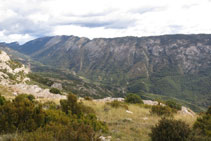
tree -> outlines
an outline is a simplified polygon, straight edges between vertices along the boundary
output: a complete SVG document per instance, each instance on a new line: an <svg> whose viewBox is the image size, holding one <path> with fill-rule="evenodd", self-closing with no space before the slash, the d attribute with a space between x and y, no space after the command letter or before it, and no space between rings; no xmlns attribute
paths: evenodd
<svg viewBox="0 0 211 141"><path fill-rule="evenodd" d="M61 91L59 89L55 88L52 88L51 87L50 92L56 94L61 94Z"/></svg>
<svg viewBox="0 0 211 141"><path fill-rule="evenodd" d="M152 128L150 136L151 136L152 141L186 141L188 138L191 132L191 131L188 125L182 121L178 120L162 118L156 126Z"/></svg>
<svg viewBox="0 0 211 141"><path fill-rule="evenodd" d="M177 110L175 111L180 110L181 110L181 105L176 103L177 102L171 101L173 100L169 100L164 103L171 108Z"/></svg>
<svg viewBox="0 0 211 141"><path fill-rule="evenodd" d="M139 96L135 94L128 94L125 99L125 102L130 103L137 104L135 103L143 104L143 102L140 96Z"/></svg>

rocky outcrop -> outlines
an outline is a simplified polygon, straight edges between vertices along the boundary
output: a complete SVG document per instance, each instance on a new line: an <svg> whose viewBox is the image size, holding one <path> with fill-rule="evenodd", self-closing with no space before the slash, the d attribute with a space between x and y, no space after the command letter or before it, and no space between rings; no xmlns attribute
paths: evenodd
<svg viewBox="0 0 211 141"><path fill-rule="evenodd" d="M67 97L63 95L63 96L58 94L58 95L53 94L49 92L49 89L43 89L36 85L28 85L26 82L31 80L26 76L29 72L29 68L28 70L24 65L14 61L10 59L10 57L4 51L0 51L0 85L3 85L9 88L13 91L14 96L15 96L19 94L31 94L35 96L37 98L43 98L64 99Z"/></svg>

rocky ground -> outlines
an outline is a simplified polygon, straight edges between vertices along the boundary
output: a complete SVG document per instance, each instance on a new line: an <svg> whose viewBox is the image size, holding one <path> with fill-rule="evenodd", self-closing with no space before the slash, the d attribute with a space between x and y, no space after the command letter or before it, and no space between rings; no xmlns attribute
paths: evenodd
<svg viewBox="0 0 211 141"><path fill-rule="evenodd" d="M66 98L66 96L58 94L54 94L49 91L49 89L44 89L40 87L37 85L30 85L25 82L30 81L30 79L26 76L29 72L30 70L23 65L13 61L10 58L4 51L1 51L0 54L0 85L8 87L12 92L14 96L18 95L19 94L31 94L35 96L37 98L43 98L58 99L62 99Z"/></svg>

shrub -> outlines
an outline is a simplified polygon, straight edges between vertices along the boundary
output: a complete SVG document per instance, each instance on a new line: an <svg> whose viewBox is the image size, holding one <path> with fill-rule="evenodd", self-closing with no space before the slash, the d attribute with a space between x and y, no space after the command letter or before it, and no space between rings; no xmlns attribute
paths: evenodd
<svg viewBox="0 0 211 141"><path fill-rule="evenodd" d="M77 102L77 97L72 94L68 95L67 100L61 100L61 107L55 107L55 103L51 102L43 104L45 106L52 106L52 108L47 108L44 110L42 106L39 102L35 101L32 96L24 94L18 96L12 101L5 101L3 105L0 105L0 134L18 133L18 137L11 138L11 140L56 140L62 140L66 141L73 140L93 140L93 141L97 140L97 135L102 132L107 132L108 130L107 125L103 122L98 120L95 114L93 109L82 104L84 103Z"/></svg>
<svg viewBox="0 0 211 141"><path fill-rule="evenodd" d="M114 108L121 108L119 107L124 108L128 110L128 107L125 103L120 101L115 100L111 102L106 103L109 105Z"/></svg>
<svg viewBox="0 0 211 141"><path fill-rule="evenodd" d="M137 104L135 103L143 104L143 102L140 96L139 96L135 94L130 94L126 96L125 101L125 102L130 103Z"/></svg>
<svg viewBox="0 0 211 141"><path fill-rule="evenodd" d="M151 107L151 113L156 114L160 116L164 116L162 115L167 116L171 116L172 114L172 109L170 107L166 106L159 105L155 105Z"/></svg>
<svg viewBox="0 0 211 141"><path fill-rule="evenodd" d="M193 128L194 130L198 130L200 135L209 137L210 139L211 137L211 112L210 114L211 110L211 107L209 107L206 113L201 116L202 117L197 118L196 122L194 124Z"/></svg>
<svg viewBox="0 0 211 141"><path fill-rule="evenodd" d="M210 106L207 111L206 114L208 114L206 115L211 114L211 106Z"/></svg>
<svg viewBox="0 0 211 141"><path fill-rule="evenodd" d="M177 102L171 101L173 100L169 100L164 103L171 108L177 110L175 111L180 110L181 110L181 105L176 103Z"/></svg>
<svg viewBox="0 0 211 141"><path fill-rule="evenodd" d="M55 103L56 102L50 101L46 101L48 102L43 103L43 108L48 109L59 109L60 106Z"/></svg>
<svg viewBox="0 0 211 141"><path fill-rule="evenodd" d="M94 100L90 97L88 96L87 96L85 96L84 99L90 101Z"/></svg>
<svg viewBox="0 0 211 141"><path fill-rule="evenodd" d="M32 95L27 95L27 97L30 101L34 101L35 99L36 98Z"/></svg>
<svg viewBox="0 0 211 141"><path fill-rule="evenodd" d="M5 97L4 97L0 95L0 105L3 105L4 104L6 100Z"/></svg>
<svg viewBox="0 0 211 141"><path fill-rule="evenodd" d="M56 94L61 94L60 90L56 88L52 88L51 87L50 92Z"/></svg>
<svg viewBox="0 0 211 141"><path fill-rule="evenodd" d="M25 96L27 95L19 95L11 102L9 101L5 102L5 104L1 106L0 107L0 133L14 133L17 129L19 132L26 131L33 131L40 127L44 124L44 118L45 114L40 105L36 105Z"/></svg>
<svg viewBox="0 0 211 141"><path fill-rule="evenodd" d="M46 78L44 78L41 76L34 73L29 73L27 76L32 80L45 85L48 86L54 85L53 84L54 82L53 81Z"/></svg>
<svg viewBox="0 0 211 141"><path fill-rule="evenodd" d="M80 116L82 114L94 113L94 110L90 107L86 106L81 103L79 103L77 102L77 98L74 94L70 94L67 96L67 100L60 100L61 107L63 112L65 112L67 114L69 113L74 114L78 116Z"/></svg>
<svg viewBox="0 0 211 141"><path fill-rule="evenodd" d="M191 132L191 131L188 125L182 121L175 120L171 119L162 118L156 126L151 129L152 132L151 132L150 136L152 140L153 141L183 141L187 140Z"/></svg>
<svg viewBox="0 0 211 141"><path fill-rule="evenodd" d="M82 123L80 124L76 123L68 124L68 125L53 123L51 123L49 124L43 128L41 128L38 130L34 132L30 133L24 133L22 137L18 137L22 140L30 140L37 141L41 140L48 141L54 141L52 140L59 141L97 141L97 137L95 131L88 125Z"/></svg>

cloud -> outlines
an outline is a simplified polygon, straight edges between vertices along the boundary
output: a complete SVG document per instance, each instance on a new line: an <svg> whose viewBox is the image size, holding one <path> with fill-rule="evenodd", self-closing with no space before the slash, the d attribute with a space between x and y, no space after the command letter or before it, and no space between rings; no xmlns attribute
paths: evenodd
<svg viewBox="0 0 211 141"><path fill-rule="evenodd" d="M17 41L23 43L28 40L38 37L56 35L68 35L85 36L90 38L103 37L137 36L143 36L167 34L188 33L211 33L211 20L209 16L211 4L210 0L200 0L202 1L194 0L189 1L181 0L174 1L164 0L153 1L155 0L126 0L122 1L118 0L90 0L86 1L80 0L75 1L71 0L12 0L8 1L4 0L0 0L0 41L8 41L6 42Z"/></svg>

